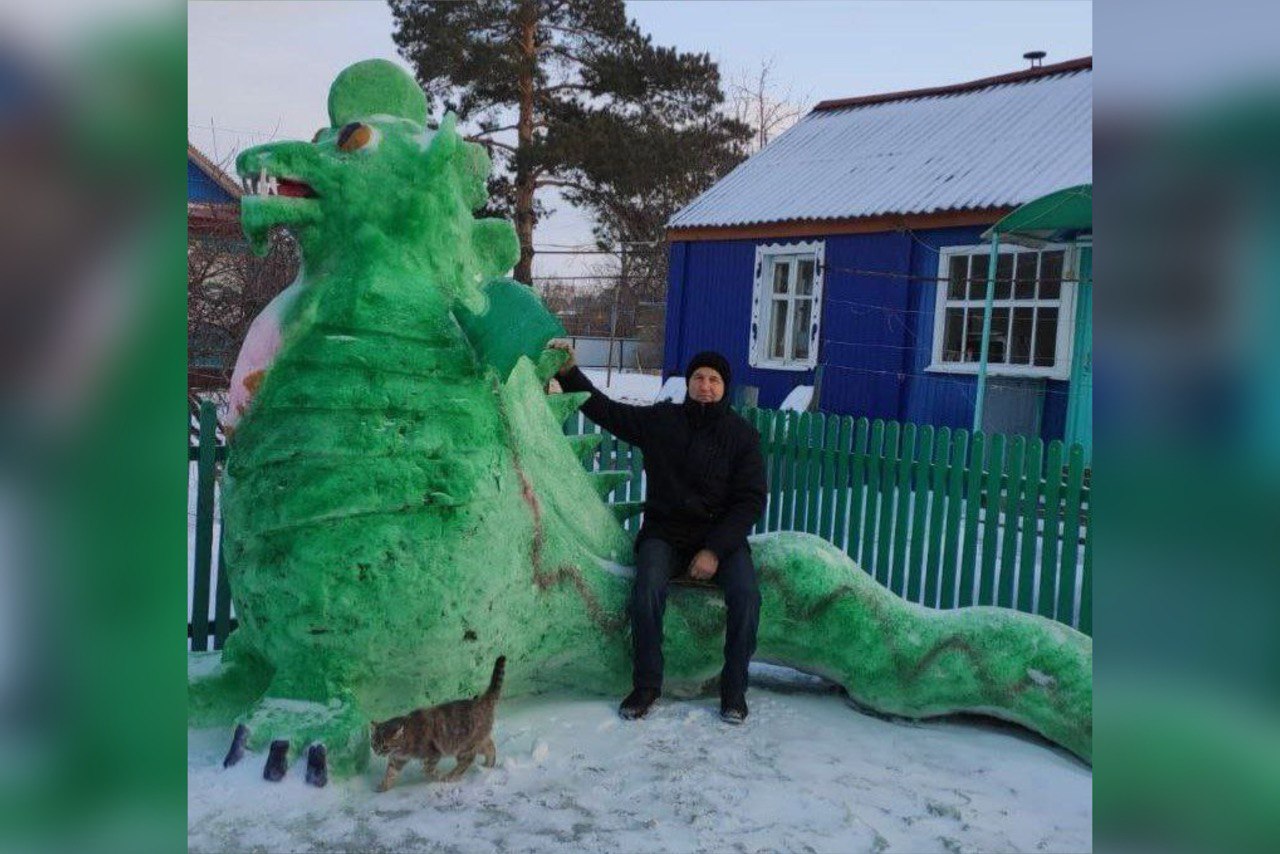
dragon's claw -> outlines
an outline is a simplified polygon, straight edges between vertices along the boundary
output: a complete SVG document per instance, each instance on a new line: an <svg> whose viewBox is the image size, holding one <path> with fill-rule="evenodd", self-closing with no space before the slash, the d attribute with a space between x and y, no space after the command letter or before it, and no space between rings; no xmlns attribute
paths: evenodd
<svg viewBox="0 0 1280 854"><path fill-rule="evenodd" d="M324 787L328 781L327 750L323 744L318 743L310 746L307 754L306 783L318 787Z"/></svg>
<svg viewBox="0 0 1280 854"><path fill-rule="evenodd" d="M289 747L289 741L284 739L278 739L271 742L268 758L264 766L263 775L264 779L273 782L278 782L283 779L287 771L287 763Z"/></svg>
<svg viewBox="0 0 1280 854"><path fill-rule="evenodd" d="M242 723L236 726L233 737L232 743L223 761L223 767L228 768L234 766L243 758L247 739L249 735L249 731L246 725Z"/></svg>

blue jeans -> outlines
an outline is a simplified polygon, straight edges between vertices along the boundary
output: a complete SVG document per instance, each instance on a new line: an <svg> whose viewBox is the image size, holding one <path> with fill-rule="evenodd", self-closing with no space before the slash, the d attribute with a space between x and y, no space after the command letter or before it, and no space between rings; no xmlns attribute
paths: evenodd
<svg viewBox="0 0 1280 854"><path fill-rule="evenodd" d="M662 539L646 538L638 545L636 574L629 605L633 644L633 685L638 688L661 689L663 675L662 626L669 583L672 578L684 573L693 557L692 553L678 551ZM724 664L721 674L721 695L726 698L745 693L748 675L748 664L756 648L761 600L755 570L749 549L744 546L721 560L713 580L723 591L727 608L726 635L724 650Z"/></svg>

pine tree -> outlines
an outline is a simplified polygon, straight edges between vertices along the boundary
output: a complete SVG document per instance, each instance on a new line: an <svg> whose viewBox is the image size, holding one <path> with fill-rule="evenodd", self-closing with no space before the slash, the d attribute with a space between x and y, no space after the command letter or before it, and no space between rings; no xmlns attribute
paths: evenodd
<svg viewBox="0 0 1280 854"><path fill-rule="evenodd" d="M396 26L392 37L430 96L458 114L471 139L487 146L497 167L490 187L493 211L513 217L522 249L514 277L531 282L533 230L539 214L538 190L559 187L571 203L590 208L597 216L596 237L603 242L660 241L665 220L739 161L750 129L723 115L719 71L708 55L655 46L626 15L622 0L476 0L472 2L423 2L419 0L389 0Z"/></svg>

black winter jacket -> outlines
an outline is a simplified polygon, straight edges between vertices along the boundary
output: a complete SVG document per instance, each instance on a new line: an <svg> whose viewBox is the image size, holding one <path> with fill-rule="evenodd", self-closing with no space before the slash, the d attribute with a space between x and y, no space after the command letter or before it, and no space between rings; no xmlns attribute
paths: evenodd
<svg viewBox="0 0 1280 854"><path fill-rule="evenodd" d="M728 406L728 392L718 404L701 404L690 399L680 404L664 402L649 406L628 405L611 400L593 386L589 379L576 367L557 379L564 391L588 391L592 395L581 409L592 421L642 451L647 482L645 518L636 543L651 536L663 539L679 550L709 549L721 560L746 544L746 538L765 507L767 489L758 431Z"/></svg>

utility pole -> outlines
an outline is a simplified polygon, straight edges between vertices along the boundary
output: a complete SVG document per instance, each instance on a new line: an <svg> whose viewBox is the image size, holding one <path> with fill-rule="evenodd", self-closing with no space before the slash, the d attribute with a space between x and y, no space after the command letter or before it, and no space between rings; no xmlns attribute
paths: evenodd
<svg viewBox="0 0 1280 854"><path fill-rule="evenodd" d="M627 263L626 248L627 244L624 242L620 244L620 273L619 280L615 286L615 293L611 311L610 334L606 376L606 387L611 386L611 381L619 304L620 293L625 286L627 274Z"/></svg>

